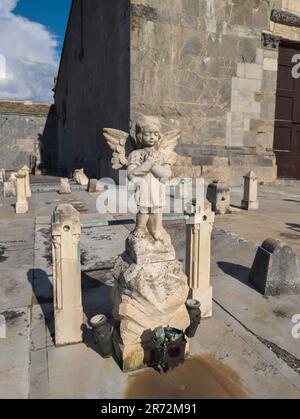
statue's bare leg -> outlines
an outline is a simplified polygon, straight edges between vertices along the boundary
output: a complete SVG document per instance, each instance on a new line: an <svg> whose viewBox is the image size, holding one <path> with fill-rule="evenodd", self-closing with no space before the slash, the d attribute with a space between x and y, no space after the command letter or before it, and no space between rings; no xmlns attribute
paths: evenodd
<svg viewBox="0 0 300 419"><path fill-rule="evenodd" d="M140 238L145 238L148 234L147 223L148 225L149 219L149 214L139 213L137 215L136 229L135 227L134 233L133 233L135 237Z"/></svg>
<svg viewBox="0 0 300 419"><path fill-rule="evenodd" d="M163 226L163 213L161 210L161 212L153 214L150 215L148 226L149 231L152 235L156 241L164 241L162 242L170 241L170 237L168 233L166 231Z"/></svg>

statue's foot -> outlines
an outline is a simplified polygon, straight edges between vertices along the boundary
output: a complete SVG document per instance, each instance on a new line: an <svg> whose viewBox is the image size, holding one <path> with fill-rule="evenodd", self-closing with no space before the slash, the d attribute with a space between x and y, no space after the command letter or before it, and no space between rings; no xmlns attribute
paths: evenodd
<svg viewBox="0 0 300 419"><path fill-rule="evenodd" d="M136 238L140 239L144 239L147 238L148 234L148 232L146 228L138 228L137 226L133 232L133 236Z"/></svg>
<svg viewBox="0 0 300 419"><path fill-rule="evenodd" d="M162 228L158 230L154 230L150 232L156 241L161 241L167 244L171 243L171 239L169 235L165 229L163 228Z"/></svg>

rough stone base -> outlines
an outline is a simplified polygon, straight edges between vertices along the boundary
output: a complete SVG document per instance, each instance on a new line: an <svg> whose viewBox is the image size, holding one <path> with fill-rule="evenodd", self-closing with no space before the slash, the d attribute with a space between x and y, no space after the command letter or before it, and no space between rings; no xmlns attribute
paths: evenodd
<svg viewBox="0 0 300 419"><path fill-rule="evenodd" d="M124 345L118 332L115 330L113 338L115 353L123 372L125 373L139 370L150 367L153 362L152 351L154 348L150 341L148 344L143 344L139 343L130 345ZM190 355L189 341L186 337L187 341L185 355L185 359L188 359Z"/></svg>
<svg viewBox="0 0 300 419"><path fill-rule="evenodd" d="M123 344L128 345L133 345L143 343L151 340L153 331L158 327L165 327L169 326L181 330L185 331L190 324L190 320L188 312L185 305L189 291L187 283L187 278L183 271L181 263L176 260L170 261L164 261L145 264L137 264L131 259L129 255L125 254L117 260L114 272L115 282L115 286L112 293L112 298L114 307L113 312L115 320L120 322L120 334Z"/></svg>

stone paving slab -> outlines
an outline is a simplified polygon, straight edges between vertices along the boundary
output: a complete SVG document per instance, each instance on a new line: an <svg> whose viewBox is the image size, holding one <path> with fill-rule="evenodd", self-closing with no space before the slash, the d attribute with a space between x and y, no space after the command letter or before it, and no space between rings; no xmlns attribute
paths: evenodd
<svg viewBox="0 0 300 419"><path fill-rule="evenodd" d="M233 372L235 379L239 381L246 397L253 398L300 398L300 376L289 368L268 349L234 320L216 306L214 318L203 322L198 331L196 338L191 341L192 359L208 355ZM31 379L30 398L70 398L99 399L116 398L137 397L140 393L139 387L132 388L131 382L147 372L144 371L128 374L123 374L113 359L104 360L100 356L88 342L83 344L58 348L53 347L33 352L31 366ZM167 381L166 386L181 388L186 381L185 374L188 364L184 364L180 369L180 373L173 377L172 371L160 379L158 372L150 372L160 381ZM157 398L163 398L164 394L158 395L155 387L151 387L144 390L143 396L150 399ZM208 384L202 391L202 396L208 398L212 396L211 389ZM189 377L194 386L202 383L202 376ZM210 367L213 376L217 377L220 371L214 370L217 364L213 362ZM195 389L191 388L185 392L185 396L192 395ZM216 378L214 386L221 385ZM231 386L237 385L236 380Z"/></svg>
<svg viewBox="0 0 300 419"><path fill-rule="evenodd" d="M293 338L292 333L292 317L300 312L300 295L295 294L289 295L283 295L276 297L265 297L255 290L248 280L249 273L256 253L256 246L252 243L242 240L235 236L222 231L217 230L213 236L213 253L212 282L214 289L214 299L225 309L229 312L255 334L277 345L300 360L300 350L299 341Z"/></svg>
<svg viewBox="0 0 300 419"><path fill-rule="evenodd" d="M0 313L6 317L6 339L0 339L0 398L13 398L24 399L28 398L29 388L29 368L30 346L30 309L23 307L25 308L11 309Z"/></svg>

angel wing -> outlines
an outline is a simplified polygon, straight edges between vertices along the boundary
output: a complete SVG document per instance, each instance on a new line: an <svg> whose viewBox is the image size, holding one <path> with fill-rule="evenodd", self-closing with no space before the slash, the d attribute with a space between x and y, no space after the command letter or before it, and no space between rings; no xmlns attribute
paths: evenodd
<svg viewBox="0 0 300 419"><path fill-rule="evenodd" d="M175 152L176 147L179 142L181 135L181 131L180 129L176 129L168 132L163 135L161 140L160 143L159 149L166 154Z"/></svg>
<svg viewBox="0 0 300 419"><path fill-rule="evenodd" d="M113 152L113 157L111 161L113 169L118 170L127 165L128 161L126 157L126 153L125 146L126 148L126 143L130 135L127 133L119 130L108 128L104 128L103 134L109 146Z"/></svg>

